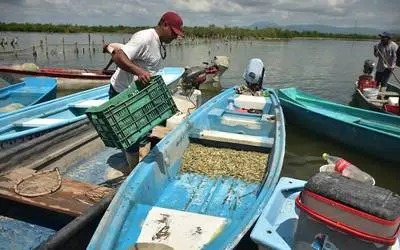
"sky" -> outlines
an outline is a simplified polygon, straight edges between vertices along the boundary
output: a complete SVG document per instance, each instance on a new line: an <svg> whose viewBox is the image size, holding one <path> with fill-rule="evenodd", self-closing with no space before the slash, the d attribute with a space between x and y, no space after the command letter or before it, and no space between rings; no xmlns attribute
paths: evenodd
<svg viewBox="0 0 400 250"><path fill-rule="evenodd" d="M159 0L0 0L0 22L24 22L81 24L86 25L117 25L140 26L155 25L158 21L163 12L170 10L178 12L183 18L185 26L206 26L213 24L220 26L246 26L256 22L263 21L276 23L280 25L299 24L321 24L345 27L369 27L388 30L393 29L399 30L400 24L400 0L167 0L163 1Z"/></svg>

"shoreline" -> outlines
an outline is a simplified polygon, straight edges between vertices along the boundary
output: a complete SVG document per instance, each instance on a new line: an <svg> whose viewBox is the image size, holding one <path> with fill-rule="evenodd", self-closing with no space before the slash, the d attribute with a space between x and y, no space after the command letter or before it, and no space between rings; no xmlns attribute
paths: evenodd
<svg viewBox="0 0 400 250"><path fill-rule="evenodd" d="M303 40L326 40L349 41L375 41L379 38L363 38L341 37L339 33L337 37L334 36L330 37L322 36L305 36L283 37L254 37L232 38L223 38L217 37L213 38L197 37L187 36L180 41L219 41L224 42L247 41L280 41ZM4 31L0 30L4 34L16 32L21 33L41 33L45 35L63 35L86 34L134 34L129 32L97 32L58 32L36 31L21 31L17 30L13 31Z"/></svg>
<svg viewBox="0 0 400 250"><path fill-rule="evenodd" d="M261 40L280 40L303 39L316 39L320 40L325 39L361 40L376 39L377 35L371 35L352 33L333 33L313 31L309 30L299 31L282 28L263 28L257 29L245 27L221 27L214 25L207 26L197 26L191 27L187 26L183 27L185 32L186 38L205 39L217 40L222 39L228 41L244 40L248 39ZM120 25L114 26L113 25L107 26L97 25L97 26L65 24L35 23L10 23L0 22L0 32L30 32L56 34L69 34L84 33L88 34L109 33L132 34L143 29L151 28L153 26L136 26L138 27Z"/></svg>

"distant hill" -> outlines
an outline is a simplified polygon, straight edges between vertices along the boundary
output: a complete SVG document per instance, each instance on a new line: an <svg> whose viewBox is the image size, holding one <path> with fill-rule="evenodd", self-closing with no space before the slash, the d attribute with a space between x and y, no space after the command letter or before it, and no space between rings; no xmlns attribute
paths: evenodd
<svg viewBox="0 0 400 250"><path fill-rule="evenodd" d="M383 31L374 28L364 27L339 27L326 25L310 24L301 24L287 25L285 26L270 22L265 22L259 21L261 22L256 22L246 27L253 28L279 28L292 30L301 32L302 31L315 31L323 33L344 34L355 34L353 33L368 35L376 35Z"/></svg>
<svg viewBox="0 0 400 250"><path fill-rule="evenodd" d="M277 24L272 22L259 21L261 22L256 22L248 26L248 28L273 28L282 27Z"/></svg>

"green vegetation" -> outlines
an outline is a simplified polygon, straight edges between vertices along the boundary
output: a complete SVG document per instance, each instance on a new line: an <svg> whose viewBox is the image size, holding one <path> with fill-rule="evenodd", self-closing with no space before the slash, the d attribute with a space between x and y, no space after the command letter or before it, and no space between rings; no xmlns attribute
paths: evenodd
<svg viewBox="0 0 400 250"><path fill-rule="evenodd" d="M12 31L33 32L37 32L60 33L79 33L90 32L95 33L93 32L118 33L133 33L142 29L146 27L135 27L121 26L123 25L117 26L87 26L83 25L61 24L50 24L28 23L8 23L0 22L0 31Z"/></svg>
<svg viewBox="0 0 400 250"><path fill-rule="evenodd" d="M277 28L271 28L255 29L235 27L220 27L213 25L206 27L184 27L186 37L193 38L220 39L275 39L290 39L295 37L314 38L326 38L349 39L375 39L376 36L363 35L357 34L333 34L321 33L314 31L308 31L300 32ZM134 33L147 27L114 26L92 26L63 24L49 24L27 23L0 23L0 31L13 31L36 32L65 33L85 33L89 32L124 33Z"/></svg>

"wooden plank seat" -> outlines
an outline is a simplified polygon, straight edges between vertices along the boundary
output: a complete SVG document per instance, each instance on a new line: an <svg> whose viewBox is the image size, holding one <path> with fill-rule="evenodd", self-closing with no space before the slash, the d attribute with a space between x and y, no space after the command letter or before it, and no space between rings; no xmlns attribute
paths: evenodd
<svg viewBox="0 0 400 250"><path fill-rule="evenodd" d="M69 107L80 108L88 108L102 105L103 104L108 101L106 100L87 100L82 102L71 104L70 103Z"/></svg>
<svg viewBox="0 0 400 250"><path fill-rule="evenodd" d="M261 136L256 136L239 134L212 130L202 130L199 135L194 135L192 136L196 138L214 141L230 143L241 144L251 146L270 148L272 147L274 142L274 138L267 137Z"/></svg>
<svg viewBox="0 0 400 250"><path fill-rule="evenodd" d="M36 118L32 119L22 120L18 122L13 123L17 126L26 127L35 127L46 126L55 124L60 123L65 121L65 119L51 118Z"/></svg>
<svg viewBox="0 0 400 250"><path fill-rule="evenodd" d="M42 208L60 213L67 214L76 217L84 213L87 209L101 200L101 199L114 190L111 188L105 187L78 181L62 177L62 183L60 188L56 191L50 194L36 197L26 197L19 195L14 191L14 187L17 182L23 178L35 173L34 170L26 168L20 168L0 176L0 197L4 199L12 200L17 202Z"/></svg>

